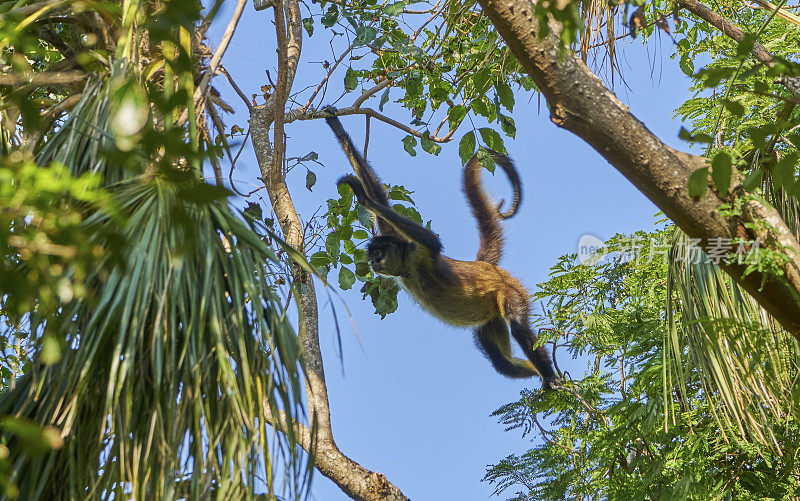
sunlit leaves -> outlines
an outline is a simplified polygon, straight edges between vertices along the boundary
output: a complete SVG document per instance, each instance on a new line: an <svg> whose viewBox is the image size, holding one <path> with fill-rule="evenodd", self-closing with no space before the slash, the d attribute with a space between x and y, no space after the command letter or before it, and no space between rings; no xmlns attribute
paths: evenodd
<svg viewBox="0 0 800 501"><path fill-rule="evenodd" d="M714 157L712 161L712 169L711 176L715 186L723 197L727 196L728 190L730 185L732 173L732 164L730 155L725 152L718 152ZM690 196L694 196L692 192L690 189ZM690 186L692 182L690 178Z"/></svg>
<svg viewBox="0 0 800 501"><path fill-rule="evenodd" d="M415 137L411 135L406 135L402 140L403 146L406 152L413 157L416 156L416 152L414 148L416 147L417 141Z"/></svg>
<svg viewBox="0 0 800 501"><path fill-rule="evenodd" d="M476 140L474 131L470 131L463 136L459 144L459 155L461 159L464 164L472 157L475 152L476 148Z"/></svg>
<svg viewBox="0 0 800 501"><path fill-rule="evenodd" d="M423 150L434 155L438 155L441 152L442 148L439 144L437 144L430 139L428 130L422 135L421 142L421 146Z"/></svg>
<svg viewBox="0 0 800 501"><path fill-rule="evenodd" d="M325 249L311 254L310 263L323 277L333 268L340 268L337 274L339 286L345 290L349 290L358 282L362 282L361 292L365 298L369 296L377 315L385 316L395 311L397 307L397 295L399 288L394 280L374 275L368 266L365 245L373 225L371 214L360 205L354 203L354 198L351 190L345 186L339 186L340 198L327 200L328 211L325 215L329 233L325 236ZM392 186L387 191L389 200L398 200L413 204L409 191L401 186ZM421 216L413 206L395 203L391 209L422 224Z"/></svg>
<svg viewBox="0 0 800 501"><path fill-rule="evenodd" d="M701 198L707 191L708 168L700 168L693 172L688 179L688 192L690 197L697 199Z"/></svg>
<svg viewBox="0 0 800 501"><path fill-rule="evenodd" d="M344 85L345 91L352 91L356 89L358 84L358 81L356 73L352 68L348 68L345 75L344 80Z"/></svg>
<svg viewBox="0 0 800 501"><path fill-rule="evenodd" d="M514 104L515 102L513 93L510 87L504 82L501 82L496 85L496 89L499 102L510 112L513 111Z"/></svg>

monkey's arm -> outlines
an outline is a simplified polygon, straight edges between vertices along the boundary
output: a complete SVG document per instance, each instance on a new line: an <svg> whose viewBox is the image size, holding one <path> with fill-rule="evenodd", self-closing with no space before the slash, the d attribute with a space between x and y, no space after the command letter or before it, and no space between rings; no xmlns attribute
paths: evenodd
<svg viewBox="0 0 800 501"><path fill-rule="evenodd" d="M427 249L432 258L442 251L441 241L433 231L396 212L386 205L374 202L365 191L359 179L352 175L348 175L338 179L337 184L347 184L354 192L359 202L370 211L377 215L379 219L384 220L403 236Z"/></svg>
<svg viewBox="0 0 800 501"><path fill-rule="evenodd" d="M366 162L343 127L338 117L334 115L336 108L329 106L322 110L331 115L325 118L326 122L333 132L359 180L368 196L377 203L388 207L389 201L387 192L372 168ZM382 235L391 235L398 236L397 231L389 224L385 221L377 217L377 223L379 231Z"/></svg>

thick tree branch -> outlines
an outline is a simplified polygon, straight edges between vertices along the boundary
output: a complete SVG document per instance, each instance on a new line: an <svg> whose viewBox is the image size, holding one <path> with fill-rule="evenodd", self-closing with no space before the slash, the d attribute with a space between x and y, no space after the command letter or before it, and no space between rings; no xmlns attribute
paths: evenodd
<svg viewBox="0 0 800 501"><path fill-rule="evenodd" d="M678 0L676 6L684 8L701 18L721 31L735 41L740 43L744 38L745 34L743 30L703 4L695 0ZM775 64L773 56L763 45L756 41L751 49L751 53L756 60L771 67ZM800 79L793 77L789 77L783 76L776 81L783 85L792 94L795 99L800 99Z"/></svg>
<svg viewBox="0 0 800 501"><path fill-rule="evenodd" d="M759 201L746 199L742 217L723 216L719 210L722 204L732 202L732 197L743 197L744 192L737 177L732 181L731 194L724 199L712 188L697 202L688 196L687 185L690 173L707 165L706 159L672 149L652 134L576 55L561 48L559 39L552 33L540 38L538 23L529 0L478 0L510 48L547 100L553 122L581 137L604 157L691 237L700 239L702 248L708 249L711 238L759 238L763 244L772 250L788 254L790 260L782 265L783 279L770 274L754 271L746 275L744 265L733 263L720 265L789 331L800 339L800 246L775 209Z"/></svg>

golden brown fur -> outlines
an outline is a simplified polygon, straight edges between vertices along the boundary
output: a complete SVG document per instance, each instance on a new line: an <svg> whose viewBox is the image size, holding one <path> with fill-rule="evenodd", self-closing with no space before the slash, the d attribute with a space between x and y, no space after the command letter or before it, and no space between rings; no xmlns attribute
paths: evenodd
<svg viewBox="0 0 800 501"><path fill-rule="evenodd" d="M332 115L325 119L338 139L357 175L342 177L338 183L350 185L361 204L375 215L381 234L368 243L367 254L370 265L376 273L395 277L423 308L451 325L475 328L475 341L499 373L509 377L520 378L540 375L545 389L557 388L560 383L545 348L537 345L537 338L529 324L529 294L516 278L497 265L502 249L502 234L498 218L513 215L521 198L520 182L515 169L509 158L495 152L490 152L493 159L505 170L512 182L515 194L511 209L504 214L491 204L480 183L480 163L475 156L465 165L464 190L478 223L481 244L477 261L457 261L441 254L442 247L438 236L428 229L394 211L389 207L385 189L373 171L365 162L336 117ZM527 360L513 357L511 351L509 331L526 355Z"/></svg>

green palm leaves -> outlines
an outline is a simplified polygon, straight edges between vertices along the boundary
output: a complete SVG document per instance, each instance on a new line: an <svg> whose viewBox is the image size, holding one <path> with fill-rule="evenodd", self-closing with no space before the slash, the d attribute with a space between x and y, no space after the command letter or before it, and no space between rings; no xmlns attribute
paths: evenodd
<svg viewBox="0 0 800 501"><path fill-rule="evenodd" d="M193 169L180 166L180 152L164 159L164 149L140 148L126 153L115 149L109 126L114 103L109 87L114 78L90 81L69 118L48 136L37 157L41 165L58 160L76 176L90 171L102 175L109 202L100 207L77 204L85 217L82 230L95 240L97 252L82 283L87 295L64 302L56 312L45 316L34 310L23 317L37 340L31 369L0 397L0 414L55 427L65 439L62 448L43 455L12 445L10 479L17 484L22 499L84 499L100 497L162 499L210 497L234 500L276 491L275 467L282 463L290 493L302 493L309 471L296 457L292 431L277 436L268 425L275 415L299 416L302 387L297 340L281 309L281 302L270 282L277 259L263 239L227 204L227 191L202 183ZM182 137L166 129L164 137Z"/></svg>

